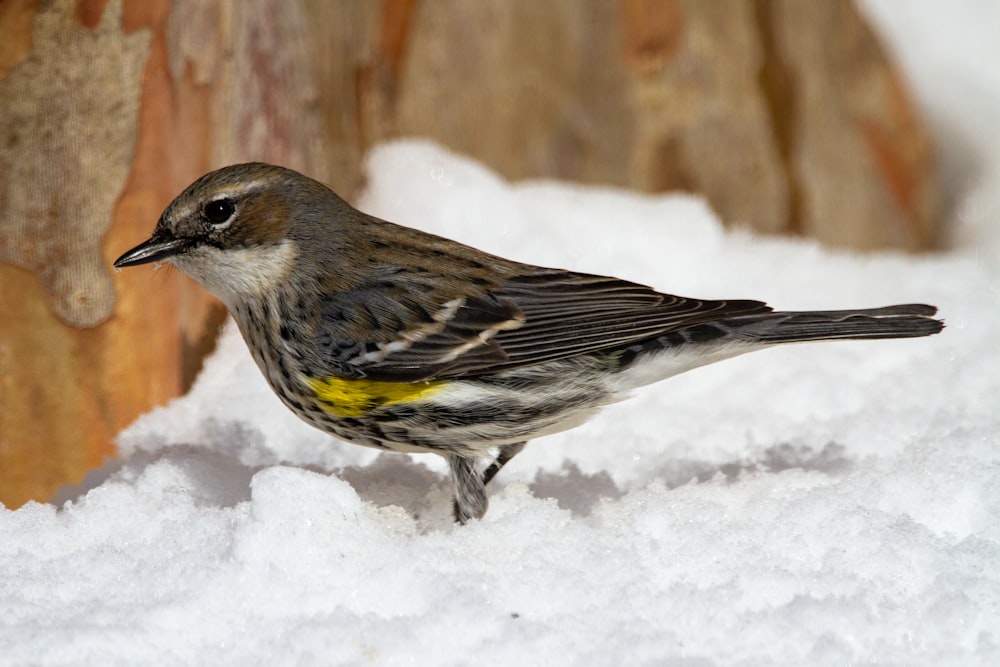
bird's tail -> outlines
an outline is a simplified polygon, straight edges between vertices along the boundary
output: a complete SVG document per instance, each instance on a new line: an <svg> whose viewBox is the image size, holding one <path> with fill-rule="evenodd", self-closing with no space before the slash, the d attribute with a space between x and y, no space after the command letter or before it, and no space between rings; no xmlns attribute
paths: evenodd
<svg viewBox="0 0 1000 667"><path fill-rule="evenodd" d="M908 338L932 335L941 331L945 323L932 317L938 311L933 305L907 304L871 309L827 311L767 311L721 319L692 326L653 338L631 347L620 355L620 368L623 372L615 376L615 389L627 391L711 363L775 344L831 340ZM647 363L633 364L639 358L645 359Z"/></svg>
<svg viewBox="0 0 1000 667"><path fill-rule="evenodd" d="M751 342L771 344L842 339L883 339L921 337L939 333L944 327L943 321L932 318L937 311L936 307L923 304L904 304L871 309L826 311L793 311L764 313L733 318L724 322L735 336Z"/></svg>

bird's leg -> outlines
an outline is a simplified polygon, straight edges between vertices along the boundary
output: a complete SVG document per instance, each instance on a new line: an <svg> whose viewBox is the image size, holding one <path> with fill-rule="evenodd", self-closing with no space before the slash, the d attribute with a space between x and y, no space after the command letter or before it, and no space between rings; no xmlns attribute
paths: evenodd
<svg viewBox="0 0 1000 667"><path fill-rule="evenodd" d="M494 461L490 464L481 476L478 472L475 460L452 454L447 457L451 471L454 487L454 499L453 508L456 521L464 525L468 520L481 518L489 507L485 487L510 460L524 449L526 441L499 447L499 451Z"/></svg>
<svg viewBox="0 0 1000 667"><path fill-rule="evenodd" d="M482 478L483 486L487 485L508 462L523 450L527 443L525 441L499 447L499 451L496 458L485 471Z"/></svg>
<svg viewBox="0 0 1000 667"><path fill-rule="evenodd" d="M453 508L455 520L463 525L471 519L479 519L484 515L488 507L488 501L483 480L477 469L476 460L449 453L447 457L451 472L454 488Z"/></svg>

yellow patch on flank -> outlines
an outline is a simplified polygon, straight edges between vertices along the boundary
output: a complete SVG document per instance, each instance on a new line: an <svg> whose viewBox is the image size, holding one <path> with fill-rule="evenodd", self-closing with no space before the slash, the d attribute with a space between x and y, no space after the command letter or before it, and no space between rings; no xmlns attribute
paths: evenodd
<svg viewBox="0 0 1000 667"><path fill-rule="evenodd" d="M445 381L431 381L412 383L329 377L328 378L308 379L307 382L326 411L341 417L358 417L382 406L409 402L428 397L444 387Z"/></svg>

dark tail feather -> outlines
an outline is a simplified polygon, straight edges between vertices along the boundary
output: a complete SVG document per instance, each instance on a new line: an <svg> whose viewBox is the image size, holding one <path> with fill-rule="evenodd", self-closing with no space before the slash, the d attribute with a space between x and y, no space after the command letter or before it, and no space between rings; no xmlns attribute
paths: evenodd
<svg viewBox="0 0 1000 667"><path fill-rule="evenodd" d="M921 304L905 304L872 309L829 311L777 312L735 318L725 321L736 336L766 343L781 343L841 339L881 339L921 337L939 333L944 327L943 321L932 318L937 311L937 307Z"/></svg>

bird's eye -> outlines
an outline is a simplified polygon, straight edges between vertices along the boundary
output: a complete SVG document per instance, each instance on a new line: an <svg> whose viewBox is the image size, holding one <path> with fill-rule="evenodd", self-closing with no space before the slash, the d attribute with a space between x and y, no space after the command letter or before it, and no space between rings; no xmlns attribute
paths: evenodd
<svg viewBox="0 0 1000 667"><path fill-rule="evenodd" d="M204 217L211 223L217 225L227 222L235 212L235 205L231 200L223 198L211 201L204 207Z"/></svg>

